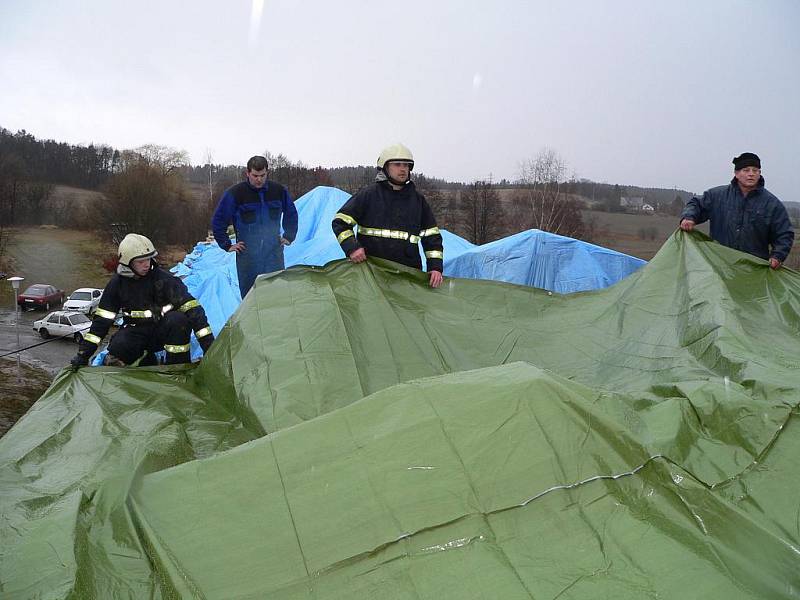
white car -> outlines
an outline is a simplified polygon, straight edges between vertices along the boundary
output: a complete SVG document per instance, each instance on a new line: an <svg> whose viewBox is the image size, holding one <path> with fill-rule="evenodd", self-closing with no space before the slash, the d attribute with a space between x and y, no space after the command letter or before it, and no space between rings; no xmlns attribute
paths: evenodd
<svg viewBox="0 0 800 600"><path fill-rule="evenodd" d="M103 290L95 288L79 288L69 295L63 305L63 310L76 311L81 312L88 315L92 314L97 308L101 298Z"/></svg>
<svg viewBox="0 0 800 600"><path fill-rule="evenodd" d="M46 339L50 337L63 337L73 339L77 342L80 342L84 335L89 331L92 322L86 315L80 312L68 311L54 311L44 318L33 323L33 328L42 338Z"/></svg>

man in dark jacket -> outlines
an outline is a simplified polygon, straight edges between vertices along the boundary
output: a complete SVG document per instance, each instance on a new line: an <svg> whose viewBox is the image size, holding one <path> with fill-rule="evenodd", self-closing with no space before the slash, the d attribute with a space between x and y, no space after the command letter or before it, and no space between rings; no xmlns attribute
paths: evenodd
<svg viewBox="0 0 800 600"><path fill-rule="evenodd" d="M423 195L417 192L409 177L415 163L410 150L401 144L396 144L383 150L377 161L378 171L375 182L360 190L343 205L332 221L332 228L345 254L354 263L363 262L368 254L400 263L418 269L422 268L418 245L421 241L425 254L431 287L436 288L441 284L443 265L443 243L441 234L431 210Z"/></svg>
<svg viewBox="0 0 800 600"><path fill-rule="evenodd" d="M222 250L235 253L241 298L245 297L258 275L284 269L283 247L292 243L297 235L298 218L296 209L287 189L274 181L267 180L268 161L262 156L253 156L247 163L246 180L227 189L220 200L212 219L212 230L215 239ZM232 244L226 229L231 223L235 227L236 243Z"/></svg>
<svg viewBox="0 0 800 600"><path fill-rule="evenodd" d="M128 234L119 245L117 272L105 287L90 329L81 342L77 355L70 362L75 369L86 365L109 330L119 311L123 313L123 327L111 338L105 364L116 365L129 365L140 359L140 366L157 364L155 353L163 349L166 354L166 365L190 362L190 335L192 328L203 351L207 352L214 338L203 308L192 296L182 281L169 272L159 267L154 258L158 254L149 238L136 234Z"/></svg>
<svg viewBox="0 0 800 600"><path fill-rule="evenodd" d="M729 185L716 187L704 192L702 198L694 197L688 202L681 216L680 229L691 232L695 225L710 220L711 237L723 245L749 253L769 261L770 267L776 270L784 262L792 247L794 239L794 231L784 205L764 187L764 179L761 175L761 162L756 154L746 152L733 159L734 177Z"/></svg>

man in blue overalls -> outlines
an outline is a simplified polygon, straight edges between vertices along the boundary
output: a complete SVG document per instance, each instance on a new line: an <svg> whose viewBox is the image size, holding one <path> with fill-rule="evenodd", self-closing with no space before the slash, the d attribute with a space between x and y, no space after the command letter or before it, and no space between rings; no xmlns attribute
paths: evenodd
<svg viewBox="0 0 800 600"><path fill-rule="evenodd" d="M220 200L212 219L212 230L215 239L222 250L236 253L237 270L241 297L245 297L258 275L284 269L283 247L290 244L296 237L298 222L297 212L292 199L285 187L278 183L267 179L268 160L262 156L253 156L247 163L246 180L227 189ZM236 243L232 243L227 233L227 228L231 223L235 227Z"/></svg>

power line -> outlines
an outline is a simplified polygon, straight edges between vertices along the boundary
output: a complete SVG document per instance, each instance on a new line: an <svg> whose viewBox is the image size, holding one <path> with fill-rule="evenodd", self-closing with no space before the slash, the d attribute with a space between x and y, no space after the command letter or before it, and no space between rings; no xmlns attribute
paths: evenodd
<svg viewBox="0 0 800 600"><path fill-rule="evenodd" d="M65 334L67 335L49 337L50 338L40 342L9 352L0 355L0 358L2 358L15 354L23 352L28 350L54 341L63 339L74 336L74 334Z"/></svg>

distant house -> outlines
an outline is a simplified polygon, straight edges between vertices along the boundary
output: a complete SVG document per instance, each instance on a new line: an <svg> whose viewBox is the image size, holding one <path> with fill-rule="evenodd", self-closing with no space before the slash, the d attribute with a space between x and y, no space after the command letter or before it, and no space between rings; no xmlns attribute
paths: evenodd
<svg viewBox="0 0 800 600"><path fill-rule="evenodd" d="M644 198L641 196L622 196L619 200L619 205L627 211L634 212L642 212L642 208L644 205ZM652 210L652 206L649 208Z"/></svg>
<svg viewBox="0 0 800 600"><path fill-rule="evenodd" d="M653 206L649 204L643 204L641 208L641 211L648 214L654 214L655 210Z"/></svg>

